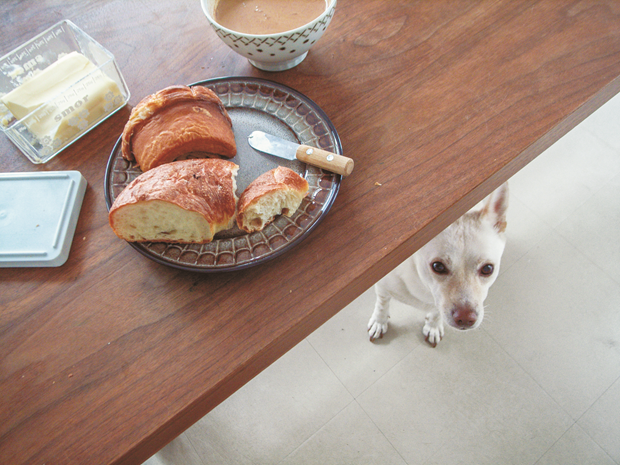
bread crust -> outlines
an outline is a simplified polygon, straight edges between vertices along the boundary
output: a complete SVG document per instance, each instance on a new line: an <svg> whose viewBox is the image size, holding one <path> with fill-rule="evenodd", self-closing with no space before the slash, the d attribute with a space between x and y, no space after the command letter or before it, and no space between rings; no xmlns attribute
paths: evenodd
<svg viewBox="0 0 620 465"><path fill-rule="evenodd" d="M280 166L263 174L250 183L239 198L237 209L237 224L239 228L247 232L252 232L258 229L251 226L245 216L252 205L260 201L267 196L273 194L278 191L289 191L300 200L307 194L309 188L308 183L304 178L289 168ZM288 216L292 215L295 211L291 211Z"/></svg>
<svg viewBox="0 0 620 465"><path fill-rule="evenodd" d="M135 160L144 172L158 166L186 156L194 152L202 152L232 159L236 154L236 145L230 117L218 96L208 88L201 86L179 86L168 87L142 99L133 109L123 131L121 147L123 158L131 161Z"/></svg>
<svg viewBox="0 0 620 465"><path fill-rule="evenodd" d="M222 230L229 229L234 223L237 202L235 177L239 167L235 163L220 159L192 159L171 162L150 170L140 175L125 188L114 201L109 213L110 226L119 237L128 240L125 232L120 230L116 222L116 214L125 206L142 202L159 201L168 202L190 212L197 212L209 223L212 233L210 238L199 243L211 242L213 235ZM184 242L177 240L169 240L158 238L156 242Z"/></svg>

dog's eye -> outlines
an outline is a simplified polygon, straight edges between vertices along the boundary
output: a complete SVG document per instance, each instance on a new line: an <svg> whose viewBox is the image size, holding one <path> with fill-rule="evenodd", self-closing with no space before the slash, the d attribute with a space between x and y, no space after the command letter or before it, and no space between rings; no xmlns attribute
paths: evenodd
<svg viewBox="0 0 620 465"><path fill-rule="evenodd" d="M432 268L435 273L440 274L447 274L448 270L446 266L441 262L437 261L432 263Z"/></svg>
<svg viewBox="0 0 620 465"><path fill-rule="evenodd" d="M480 269L480 273L484 276L488 276L492 275L494 270L494 266L491 264L486 264Z"/></svg>

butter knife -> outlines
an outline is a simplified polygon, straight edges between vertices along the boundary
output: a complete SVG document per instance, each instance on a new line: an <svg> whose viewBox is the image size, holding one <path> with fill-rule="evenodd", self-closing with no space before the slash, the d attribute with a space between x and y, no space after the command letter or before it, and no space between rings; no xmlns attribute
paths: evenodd
<svg viewBox="0 0 620 465"><path fill-rule="evenodd" d="M251 147L259 151L275 156L289 160L297 160L347 177L352 172L354 165L354 161L350 158L306 145L301 145L272 135L261 131L253 131L248 137L248 141Z"/></svg>

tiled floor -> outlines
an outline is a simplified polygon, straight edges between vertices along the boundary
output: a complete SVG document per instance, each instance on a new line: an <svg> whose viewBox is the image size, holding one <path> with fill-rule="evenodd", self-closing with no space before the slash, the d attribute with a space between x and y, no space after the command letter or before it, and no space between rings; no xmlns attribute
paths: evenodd
<svg viewBox="0 0 620 465"><path fill-rule="evenodd" d="M421 331L424 313L393 302L390 332L374 345L367 340L366 325L375 300L372 288L146 463L150 465L275 464L289 465L316 464L483 465L620 464L620 94L511 179L507 246L500 275L487 298L487 312L480 330L464 333L449 332L435 350L423 342Z"/></svg>

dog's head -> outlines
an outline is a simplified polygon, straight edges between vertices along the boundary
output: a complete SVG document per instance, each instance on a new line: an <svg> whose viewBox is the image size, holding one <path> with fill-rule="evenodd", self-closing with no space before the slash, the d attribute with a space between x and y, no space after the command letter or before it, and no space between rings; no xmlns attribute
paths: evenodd
<svg viewBox="0 0 620 465"><path fill-rule="evenodd" d="M498 276L501 258L505 244L506 214L508 203L508 185L504 184L489 196L482 204L481 208L471 210L423 247L417 255L416 265L422 280L432 293L435 303L446 323L455 328L462 330L478 328L484 316L483 303L490 287Z"/></svg>

